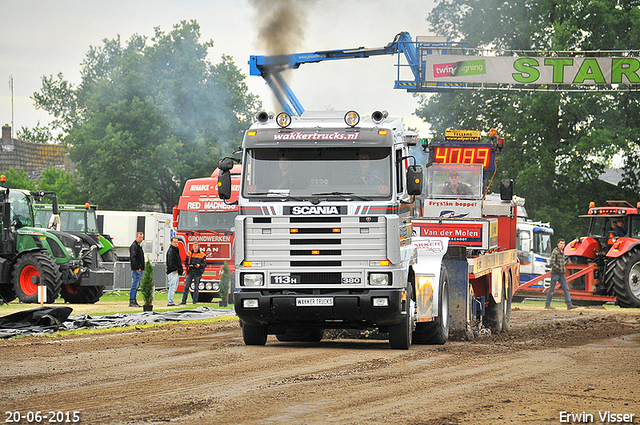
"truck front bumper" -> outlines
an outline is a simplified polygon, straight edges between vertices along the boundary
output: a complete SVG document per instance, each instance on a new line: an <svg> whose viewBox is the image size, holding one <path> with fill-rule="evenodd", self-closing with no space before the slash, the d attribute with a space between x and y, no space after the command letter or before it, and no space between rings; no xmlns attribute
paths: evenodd
<svg viewBox="0 0 640 425"><path fill-rule="evenodd" d="M306 326L324 328L359 329L396 324L401 322L404 315L403 289L382 289L328 293L317 295L284 293L283 291L269 291L243 290L234 293L234 306L236 313L243 322L256 325L265 325ZM332 300L332 305L313 305L313 299ZM300 306L298 300L302 300L305 305Z"/></svg>

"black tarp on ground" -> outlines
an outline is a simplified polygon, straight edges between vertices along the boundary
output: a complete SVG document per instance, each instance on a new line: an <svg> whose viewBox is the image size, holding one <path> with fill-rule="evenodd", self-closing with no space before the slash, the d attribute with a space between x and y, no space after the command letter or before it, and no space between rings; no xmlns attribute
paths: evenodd
<svg viewBox="0 0 640 425"><path fill-rule="evenodd" d="M176 321L200 320L214 317L235 315L235 311L226 309L215 309L205 306L190 310L175 310L161 313L153 312L146 312L130 314L120 314L91 317L90 315L82 314L70 316L73 308L60 306L50 306L27 310L0 317L0 338L7 338L18 335L32 335L44 333L52 333L58 330L72 330L86 328L98 328L117 327Z"/></svg>

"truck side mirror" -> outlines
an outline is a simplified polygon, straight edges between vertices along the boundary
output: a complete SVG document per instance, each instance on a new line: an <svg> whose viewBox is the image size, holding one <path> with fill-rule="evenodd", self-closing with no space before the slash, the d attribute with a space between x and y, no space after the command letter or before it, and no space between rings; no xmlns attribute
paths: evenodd
<svg viewBox="0 0 640 425"><path fill-rule="evenodd" d="M218 168L222 171L228 171L232 169L234 164L234 163L233 159L229 157L226 157L218 161Z"/></svg>
<svg viewBox="0 0 640 425"><path fill-rule="evenodd" d="M179 214L179 211L178 206L174 206L173 208L173 212L172 216L173 220L173 227L177 227L177 222Z"/></svg>
<svg viewBox="0 0 640 425"><path fill-rule="evenodd" d="M231 195L231 174L230 169L232 168L227 169L223 169L219 167L220 169L218 176L218 181L217 186L218 194L219 198L226 201L226 200L230 199ZM230 164L233 165L233 163Z"/></svg>
<svg viewBox="0 0 640 425"><path fill-rule="evenodd" d="M513 197L514 184L512 179L504 179L501 181L500 190L500 199L503 200L511 200Z"/></svg>
<svg viewBox="0 0 640 425"><path fill-rule="evenodd" d="M410 165L407 169L407 193L410 195L419 195L422 193L423 175L423 171L422 166L418 165Z"/></svg>
<svg viewBox="0 0 640 425"><path fill-rule="evenodd" d="M53 195L52 204L52 214L55 215L59 215L59 210L58 197L55 195Z"/></svg>

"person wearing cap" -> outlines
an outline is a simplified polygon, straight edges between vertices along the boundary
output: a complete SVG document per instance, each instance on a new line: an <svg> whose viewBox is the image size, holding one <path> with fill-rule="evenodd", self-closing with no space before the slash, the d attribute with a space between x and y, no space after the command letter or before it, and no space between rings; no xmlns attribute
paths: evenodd
<svg viewBox="0 0 640 425"><path fill-rule="evenodd" d="M473 191L470 186L466 184L459 181L459 174L455 171L451 171L449 174L449 178L447 182L443 186L441 194L446 195L473 195Z"/></svg>

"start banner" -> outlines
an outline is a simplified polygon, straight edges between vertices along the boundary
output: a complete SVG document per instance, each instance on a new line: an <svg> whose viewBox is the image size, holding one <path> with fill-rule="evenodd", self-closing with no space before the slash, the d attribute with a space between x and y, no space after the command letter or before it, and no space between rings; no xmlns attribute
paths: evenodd
<svg viewBox="0 0 640 425"><path fill-rule="evenodd" d="M535 84L548 85L597 85L620 84L640 84L640 58L634 57L600 57L596 58L582 57L505 57L450 55L425 55L425 81L432 82L445 81L455 83Z"/></svg>

